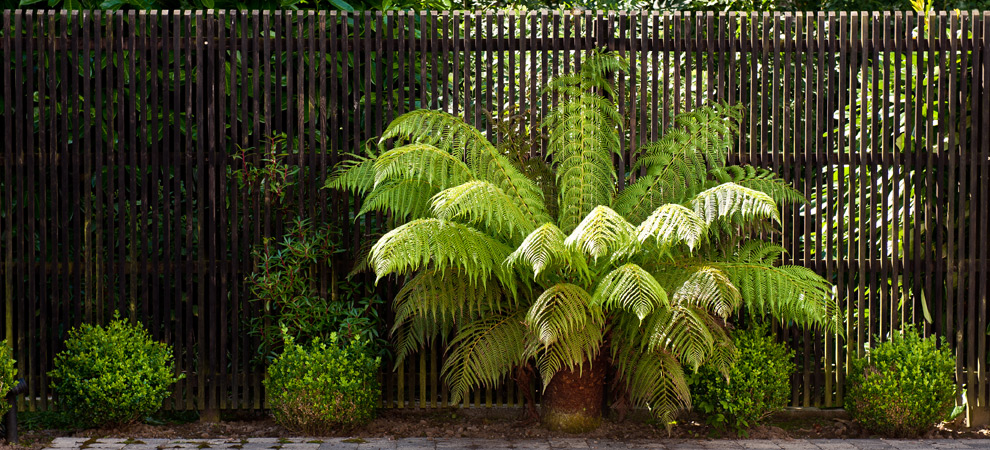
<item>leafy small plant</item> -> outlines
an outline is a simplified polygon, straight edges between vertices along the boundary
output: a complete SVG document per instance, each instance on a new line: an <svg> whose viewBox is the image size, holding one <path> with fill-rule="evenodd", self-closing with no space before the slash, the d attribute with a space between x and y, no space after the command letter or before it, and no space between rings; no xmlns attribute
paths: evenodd
<svg viewBox="0 0 990 450"><path fill-rule="evenodd" d="M7 340L0 341L0 415L6 414L10 407L6 400L6 396L15 385L17 371L13 357L11 348L7 344Z"/></svg>
<svg viewBox="0 0 990 450"><path fill-rule="evenodd" d="M108 326L85 324L70 331L65 350L59 353L54 360L54 369L48 374L53 380L53 387L63 408L72 416L77 424L85 427L126 424L142 418L158 410L169 393L169 387L184 376L175 376L172 349L167 344L154 341L145 329L139 325L131 325L116 314Z"/></svg>
<svg viewBox="0 0 990 450"><path fill-rule="evenodd" d="M703 366L691 379L691 394L695 410L703 414L708 423L721 428L730 428L741 433L786 406L790 392L789 378L794 371L793 352L786 345L777 342L768 334L765 326L758 326L748 330L737 330L730 334L736 347L736 359L725 373L710 365Z"/></svg>
<svg viewBox="0 0 990 450"><path fill-rule="evenodd" d="M260 337L259 357L272 360L281 348L284 334L289 334L295 342L305 345L320 337L326 339L331 333L337 333L339 338L345 341L356 338L383 348L384 341L379 334L381 320L377 308L381 301L377 295L365 293L364 287L345 279L339 280L331 258L344 250L338 244L334 231L329 227L315 227L307 220L298 218L280 241L269 239L253 251L257 263L254 271L248 276L247 283L254 299L261 304L264 314L251 321L251 331ZM321 279L331 280L328 286L320 286Z"/></svg>
<svg viewBox="0 0 990 450"><path fill-rule="evenodd" d="M366 423L374 417L381 398L380 386L377 377L381 359L371 355L365 342L358 338L342 345L335 332L325 341L316 337L310 346L299 345L287 334L284 351L267 370L267 376L264 382L267 398L276 422L294 431L310 434L321 434L340 428Z"/></svg>
<svg viewBox="0 0 990 450"><path fill-rule="evenodd" d="M957 391L954 381L955 360L949 347L943 342L939 348L935 337L924 338L911 326L900 333L893 333L889 342L882 343L874 349L869 349L865 358L854 359L847 378L848 390L845 407L856 421L872 432L884 435L911 437L921 435L949 417L952 412Z"/></svg>

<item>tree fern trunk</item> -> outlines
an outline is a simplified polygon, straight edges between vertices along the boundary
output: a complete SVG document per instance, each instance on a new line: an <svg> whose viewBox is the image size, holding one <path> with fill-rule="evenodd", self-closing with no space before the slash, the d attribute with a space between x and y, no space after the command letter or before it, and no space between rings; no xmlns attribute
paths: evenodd
<svg viewBox="0 0 990 450"><path fill-rule="evenodd" d="M607 362L602 351L590 366L586 361L580 368L576 367L572 370L562 369L552 378L543 395L541 405L541 419L544 425L552 430L570 432L581 432L593 430L599 426L602 418L604 387Z"/></svg>

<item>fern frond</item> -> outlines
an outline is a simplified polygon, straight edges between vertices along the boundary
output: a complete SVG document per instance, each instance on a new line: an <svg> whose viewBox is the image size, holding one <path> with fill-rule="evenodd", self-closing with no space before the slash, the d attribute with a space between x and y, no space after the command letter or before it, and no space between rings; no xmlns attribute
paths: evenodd
<svg viewBox="0 0 990 450"><path fill-rule="evenodd" d="M392 370L397 370L403 363L408 356L420 350L437 341L443 342L447 340L450 334L456 328L451 318L443 318L437 319L424 316L409 316L404 321L395 323L391 332L393 337L395 349L395 364Z"/></svg>
<svg viewBox="0 0 990 450"><path fill-rule="evenodd" d="M504 302L505 295L501 288L491 286L485 287L471 281L455 270L445 274L432 270L422 270L406 282L395 296L393 303L396 324L406 321L410 317L421 316L436 320L450 321L457 324L491 311L497 311L506 306Z"/></svg>
<svg viewBox="0 0 990 450"><path fill-rule="evenodd" d="M525 235L533 230L533 225L525 215L506 193L490 182L475 180L441 191L431 199L431 207L435 216L444 220L454 220L482 226L483 228L511 238L519 234Z"/></svg>
<svg viewBox="0 0 990 450"><path fill-rule="evenodd" d="M678 204L667 204L656 209L636 230L637 238L640 243L644 243L651 238L655 238L658 246L663 249L672 247L680 243L685 243L692 251L708 230L704 219L694 211Z"/></svg>
<svg viewBox="0 0 990 450"><path fill-rule="evenodd" d="M463 158L467 166L478 179L489 181L499 187L517 203L522 211L534 225L549 221L541 190L535 183L520 172L505 155L489 142L481 132L465 123L459 118L443 111L417 110L402 115L392 121L383 134L379 142L384 142L390 139L406 140L416 143L433 145L457 158Z"/></svg>
<svg viewBox="0 0 990 450"><path fill-rule="evenodd" d="M382 236L371 249L370 262L375 271L378 280L390 274L406 275L427 267L432 262L435 269L445 272L450 269L458 269L472 282L481 282L484 286L493 274L503 281L503 286L511 282L501 264L512 250L501 242L467 225L438 219L429 218L415 220L400 226Z"/></svg>
<svg viewBox="0 0 990 450"><path fill-rule="evenodd" d="M522 362L525 349L525 328L522 322L523 311L520 310L513 314L493 314L484 316L459 328L450 344L452 349L448 354L442 369L442 374L450 389L450 399L453 404L459 403L474 387L494 387L516 366Z"/></svg>
<svg viewBox="0 0 990 450"><path fill-rule="evenodd" d="M720 182L732 182L744 187L767 193L778 205L789 204L804 204L808 202L803 193L795 189L787 182L769 170L746 165L747 166L728 166L718 178Z"/></svg>
<svg viewBox="0 0 990 450"><path fill-rule="evenodd" d="M686 279L677 286L673 293L673 303L677 305L699 307L711 312L726 320L742 303L742 296L738 289L723 271L711 266L691 267L691 272Z"/></svg>
<svg viewBox="0 0 990 450"><path fill-rule="evenodd" d="M354 193L359 196L363 196L372 190L375 185L375 177L374 166L376 159L372 157L367 157L362 155L350 154L351 159L342 161L336 165L333 172L327 179L324 187L330 189L345 190Z"/></svg>
<svg viewBox="0 0 990 450"><path fill-rule="evenodd" d="M527 351L527 358L531 356L537 358L537 366L543 381L543 390L547 387L555 374L564 367L572 371L575 367L583 367L582 363L593 361L601 350L604 333L602 325L597 323L590 322L581 328L572 331L567 336L548 345L544 345L537 341L532 341Z"/></svg>
<svg viewBox="0 0 990 450"><path fill-rule="evenodd" d="M640 148L636 162L628 172L635 173L643 169L646 173L619 195L613 203L615 210L635 222L641 221L658 207L671 202L679 202L694 195L706 186L710 171L718 171L724 166L726 157L733 144L736 134L739 115L738 109L722 105L701 108L676 116L674 127L666 131L661 139Z"/></svg>
<svg viewBox="0 0 990 450"><path fill-rule="evenodd" d="M634 405L648 407L652 415L660 421L669 431L678 411L691 409L690 393L682 366L674 356L663 351L646 352L620 341L613 341L612 346L613 360L618 370L618 376L625 384Z"/></svg>
<svg viewBox="0 0 990 450"><path fill-rule="evenodd" d="M831 332L842 332L839 323L839 309L830 283L813 271L804 267L790 265L774 266L768 263L731 261L707 263L719 268L728 275L733 284L738 287L747 310L757 314L768 314L782 321L792 321L802 326L819 327Z"/></svg>
<svg viewBox="0 0 990 450"><path fill-rule="evenodd" d="M538 277L545 270L566 265L571 265L573 269L581 269L580 265L584 263L583 258L571 258L571 252L564 244L565 236L555 225L548 223L541 226L529 234L512 254L505 261L506 266L510 268L517 268L523 263L532 268L534 279Z"/></svg>
<svg viewBox="0 0 990 450"><path fill-rule="evenodd" d="M724 183L699 193L690 202L691 207L709 224L718 219L724 219L739 218L743 223L757 219L772 219L779 223L780 218L776 204L771 197L764 193L732 183Z"/></svg>
<svg viewBox="0 0 990 450"><path fill-rule="evenodd" d="M525 319L526 324L535 334L539 342L546 346L552 344L589 324L600 324L604 322L601 310L590 303L591 297L585 290L578 286L566 283L561 283L553 286L543 292L530 307Z"/></svg>
<svg viewBox="0 0 990 450"><path fill-rule="evenodd" d="M596 259L603 256L628 250L629 246L635 243L635 228L621 216L611 209L605 206L598 206L591 211L570 234L564 242L567 247L588 255Z"/></svg>
<svg viewBox="0 0 990 450"><path fill-rule="evenodd" d="M710 327L713 323L706 311L696 307L674 304L670 312L661 312L662 316L670 319L653 322L657 325L650 333L648 351L666 351L674 356L682 363L690 364L695 370L702 365L714 350L715 338Z"/></svg>
<svg viewBox="0 0 990 450"><path fill-rule="evenodd" d="M375 211L390 213L401 222L425 217L427 215L430 199L439 191L439 187L422 180L410 179L397 179L395 180L388 180L376 186L363 201L358 216Z"/></svg>
<svg viewBox="0 0 990 450"><path fill-rule="evenodd" d="M458 185L474 179L474 175L468 167L460 160L447 152L428 144L415 143L396 148L382 153L374 163L375 183L380 185L384 180L395 179L411 179L425 181L432 185L444 188Z"/></svg>
<svg viewBox="0 0 990 450"><path fill-rule="evenodd" d="M583 92L576 96L570 97L551 112L544 121L544 125L549 130L548 155L552 157L557 170L557 181L559 193L558 208L559 226L566 232L570 231L596 206L610 204L616 189L616 174L612 158L618 152L620 145L617 124L621 123L621 117L615 104L609 100L587 92Z"/></svg>
<svg viewBox="0 0 990 450"><path fill-rule="evenodd" d="M653 276L636 264L628 263L612 271L603 278L591 299L591 304L600 305L606 310L619 309L625 310L634 314L641 320L654 311L661 308L669 308L670 302L666 292Z"/></svg>

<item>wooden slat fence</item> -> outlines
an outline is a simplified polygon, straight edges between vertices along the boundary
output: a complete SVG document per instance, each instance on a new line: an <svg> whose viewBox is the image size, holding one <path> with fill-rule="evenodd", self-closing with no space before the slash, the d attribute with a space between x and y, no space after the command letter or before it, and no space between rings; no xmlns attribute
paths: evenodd
<svg viewBox="0 0 990 450"><path fill-rule="evenodd" d="M926 332L944 336L958 357L957 378L974 412L987 414L987 306L990 127L989 13L968 12L922 16L909 13L691 14L644 12L399 12L377 13L208 11L94 12L4 11L0 37L2 60L0 218L0 278L3 284L3 334L13 343L20 373L30 380L24 407L43 410L53 405L46 373L69 328L82 322L105 321L114 310L145 324L156 337L175 345L178 369L186 374L167 406L179 409L256 409L264 406L260 368L252 362L258 342L246 333L246 321L261 314L242 282L252 266L250 250L266 236L280 236L285 215L229 179L239 148L263 148L273 133L285 133L288 163L303 168L306 180L295 193L299 214L343 224L343 241L352 257L385 218L353 221L357 201L319 189L329 169L349 152L357 152L398 114L418 108L440 108L458 114L501 141L500 125L520 118L534 124L553 102L539 88L597 47L615 50L629 59L630 71L619 80L627 158L640 143L657 138L679 112L715 101L744 104L747 110L732 161L775 169L807 194L811 203L787 210L778 240L790 250L784 263L809 266L834 282L845 311L845 337L785 328L779 334L797 350L792 405L839 407L848 359L905 324L918 323ZM383 376L387 407L438 407L449 403L438 374L444 350L435 347ZM467 405L518 405L523 392L511 385L501 390L475 393Z"/></svg>

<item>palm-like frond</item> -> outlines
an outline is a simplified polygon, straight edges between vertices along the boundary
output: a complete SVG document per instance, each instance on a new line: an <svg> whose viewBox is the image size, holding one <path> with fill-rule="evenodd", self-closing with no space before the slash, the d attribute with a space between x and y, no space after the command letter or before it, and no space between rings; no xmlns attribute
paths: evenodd
<svg viewBox="0 0 990 450"><path fill-rule="evenodd" d="M367 196L362 203L358 216L371 212L378 211L385 213L391 213L399 222L426 217L431 198L439 191L439 186L435 186L424 180L408 179L395 179L386 181L376 186Z"/></svg>
<svg viewBox="0 0 990 450"><path fill-rule="evenodd" d="M592 304L601 305L605 310L621 309L634 314L641 320L654 311L661 308L669 308L670 302L666 292L653 276L641 267L632 263L628 263L612 271L603 278L591 299Z"/></svg>
<svg viewBox="0 0 990 450"><path fill-rule="evenodd" d="M382 135L380 143L392 139L406 140L416 143L432 145L447 152L457 158L463 158L467 166L477 178L491 182L500 188L515 201L534 225L549 221L541 190L535 183L523 174L476 129L464 123L462 119L441 111L419 110L404 114L393 120Z"/></svg>
<svg viewBox="0 0 990 450"><path fill-rule="evenodd" d="M558 223L563 232L569 232L596 206L610 204L616 190L616 174L612 158L619 153L620 143L618 130L623 121L616 104L601 94L611 95L611 84L608 80L608 74L622 69L615 55L596 53L589 58L579 74L559 77L550 82L547 89L563 93L562 101L544 118L543 126L549 130L547 153L552 157L557 170L557 180L560 197L558 203Z"/></svg>
<svg viewBox="0 0 990 450"><path fill-rule="evenodd" d="M573 284L561 283L553 286L543 292L530 307L525 320L528 327L532 329L538 341L544 345L552 344L589 324L600 324L604 322L601 310L590 302L591 296L582 288Z"/></svg>
<svg viewBox="0 0 990 450"><path fill-rule="evenodd" d="M475 386L492 387L502 380L513 367L517 366L522 362L525 349L525 328L522 322L523 310L510 314L494 314L486 315L460 327L451 342L452 349L448 354L442 369L442 374L450 388L451 402L456 404Z"/></svg>
<svg viewBox="0 0 990 450"><path fill-rule="evenodd" d="M431 199L431 208L436 217L446 220L455 220L469 223L508 237L528 233L533 230L533 225L526 216L505 192L495 185L487 181L473 180L460 185L449 188L438 193Z"/></svg>
<svg viewBox="0 0 990 450"><path fill-rule="evenodd" d="M714 323L706 311L697 307L674 304L670 311L661 313L667 320L654 321L655 328L650 331L648 349L652 351L663 350L676 357L680 362L690 364L695 370L704 363L714 350L715 340L711 327Z"/></svg>
<svg viewBox="0 0 990 450"><path fill-rule="evenodd" d="M742 304L742 296L738 289L724 272L715 267L701 265L703 266L690 267L687 278L677 286L673 293L673 303L680 305L700 307L725 319Z"/></svg>
<svg viewBox="0 0 990 450"><path fill-rule="evenodd" d="M504 292L496 286L485 287L471 281L455 270L445 274L431 270L421 270L401 287L393 302L394 318L397 325L410 317L419 316L456 323L462 323L466 320L477 317L484 312L503 309Z"/></svg>
<svg viewBox="0 0 990 450"><path fill-rule="evenodd" d="M506 265L510 268L517 268L523 263L532 268L534 279L538 277L544 270L562 266L566 264L578 265L584 261L579 258L571 258L569 249L564 245L565 237L561 230L551 223L546 223L530 233L512 254L506 259Z"/></svg>
<svg viewBox="0 0 990 450"><path fill-rule="evenodd" d="M666 204L656 209L636 230L637 238L640 243L644 243L651 238L655 238L657 245L664 250L680 243L686 244L692 250L704 236L707 230L707 225L703 217L692 210L677 204Z"/></svg>
<svg viewBox="0 0 990 450"><path fill-rule="evenodd" d="M595 259L607 255L627 250L629 246L635 242L635 228L620 215L606 206L598 206L587 215L570 234L564 242L565 246L588 255Z"/></svg>
<svg viewBox="0 0 990 450"><path fill-rule="evenodd" d="M691 409L690 393L682 366L674 356L664 351L641 351L637 346L617 340L612 343L612 357L618 371L619 379L625 383L632 402L636 405L648 407L653 415L669 430L677 412Z"/></svg>
<svg viewBox="0 0 990 450"><path fill-rule="evenodd" d="M662 138L641 148L636 162L628 172L635 173L644 168L646 174L630 185L613 203L614 209L634 221L641 221L658 207L671 202L679 202L692 196L704 188L709 178L710 171L718 171L724 166L726 156L734 141L739 115L739 109L722 105L702 108L676 116L674 127L666 131Z"/></svg>
<svg viewBox="0 0 990 450"><path fill-rule="evenodd" d="M429 144L414 143L398 147L381 154L374 163L374 173L376 185L390 179L407 179L422 180L439 187L444 188L458 185L474 179L474 175L468 167L459 159L449 153Z"/></svg>
<svg viewBox="0 0 990 450"><path fill-rule="evenodd" d="M768 195L779 205L808 203L806 197L799 191L795 189L787 182L769 170L746 165L747 166L726 166L724 172L716 173L717 180L723 183L732 182L741 186L760 191Z"/></svg>
<svg viewBox="0 0 990 450"><path fill-rule="evenodd" d="M472 282L481 282L483 286L490 280L493 274L507 284L512 281L506 276L502 263L512 250L501 242L467 225L433 218L415 220L393 229L380 238L372 248L370 254L370 264L374 269L378 279L390 274L406 275L430 266L443 272L452 269L460 270Z"/></svg>
<svg viewBox="0 0 990 450"><path fill-rule="evenodd" d="M544 345L534 339L527 350L527 359L534 356L537 360L537 366L543 381L543 388L545 389L558 371L564 368L572 370L576 367L582 367L583 362L592 362L600 351L604 335L602 324L588 321L583 327L571 331L567 336L548 345Z"/></svg>
<svg viewBox="0 0 990 450"><path fill-rule="evenodd" d="M324 187L330 189L347 190L361 196L365 195L373 189L375 185L375 172L374 170L375 158L361 155L356 155L352 154L350 159L343 161L336 165L333 172L327 179Z"/></svg>
<svg viewBox="0 0 990 450"><path fill-rule="evenodd" d="M691 207L709 224L718 219L724 219L731 220L736 217L740 223L761 219L772 219L779 222L780 218L776 203L771 197L763 192L741 186L734 183L724 183L699 193L690 201Z"/></svg>
<svg viewBox="0 0 990 450"><path fill-rule="evenodd" d="M767 264L743 262L713 262L712 265L722 269L739 289L747 310L760 314L768 314L780 320L793 321L801 326L822 328L831 332L842 332L838 322L839 316L839 309L835 301L831 285L815 272L805 267L791 265L775 266Z"/></svg>
<svg viewBox="0 0 990 450"><path fill-rule="evenodd" d="M392 370L398 369L408 356L434 342L438 339L445 342L456 326L451 318L418 316L408 316L404 321L395 323L391 332L393 338L396 359Z"/></svg>

